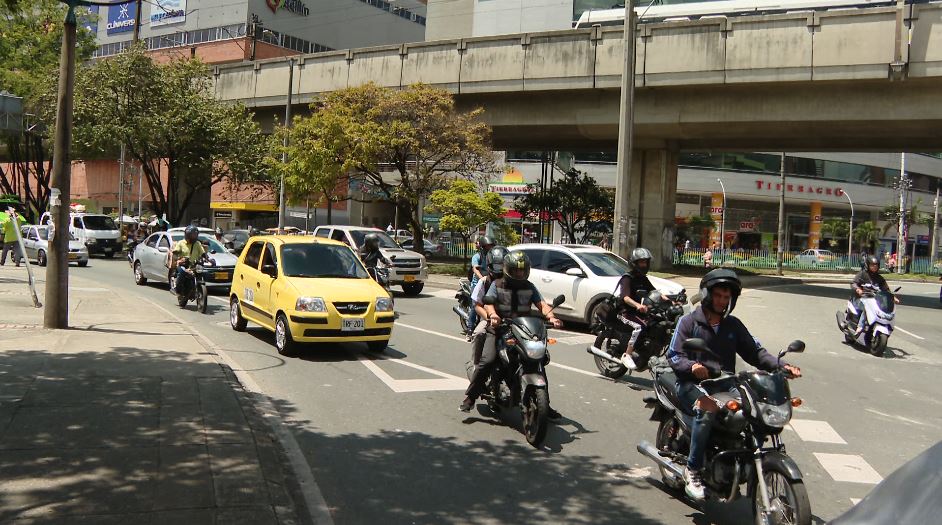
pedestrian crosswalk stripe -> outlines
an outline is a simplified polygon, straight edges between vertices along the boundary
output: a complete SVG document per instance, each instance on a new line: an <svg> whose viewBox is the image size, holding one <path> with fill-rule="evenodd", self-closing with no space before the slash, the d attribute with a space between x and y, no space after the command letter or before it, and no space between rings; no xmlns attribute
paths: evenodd
<svg viewBox="0 0 942 525"><path fill-rule="evenodd" d="M814 452L814 455L819 462L832 478L835 481L869 484L877 484L883 479L860 455L836 454L831 454Z"/></svg>
<svg viewBox="0 0 942 525"><path fill-rule="evenodd" d="M847 444L845 440L825 421L819 421L799 419L791 419L790 426L803 441L810 442L841 444Z"/></svg>

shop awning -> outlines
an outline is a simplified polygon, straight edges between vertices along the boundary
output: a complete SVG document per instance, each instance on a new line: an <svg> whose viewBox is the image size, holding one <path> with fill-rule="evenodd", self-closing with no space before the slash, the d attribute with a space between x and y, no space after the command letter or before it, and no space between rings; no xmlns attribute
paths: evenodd
<svg viewBox="0 0 942 525"><path fill-rule="evenodd" d="M246 202L210 202L210 209L231 210L256 211L266 211L277 212L279 207L275 204Z"/></svg>

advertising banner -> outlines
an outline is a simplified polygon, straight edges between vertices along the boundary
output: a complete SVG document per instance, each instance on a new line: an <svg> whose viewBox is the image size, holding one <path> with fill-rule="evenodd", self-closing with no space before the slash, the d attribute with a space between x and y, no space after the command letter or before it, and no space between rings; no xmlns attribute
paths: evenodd
<svg viewBox="0 0 942 525"><path fill-rule="evenodd" d="M711 210L711 217L715 224L714 228L711 232L710 239L710 247L712 248L714 244L720 247L720 233L722 225L723 213L724 197L722 193L712 193Z"/></svg>
<svg viewBox="0 0 942 525"><path fill-rule="evenodd" d="M108 6L108 20L106 28L108 35L123 33L133 31L136 17L137 10L136 3L132 2L118 5Z"/></svg>
<svg viewBox="0 0 942 525"><path fill-rule="evenodd" d="M822 211L822 204L819 202L812 202L810 205L810 216L811 220L809 224L808 249L818 249L821 237L821 227L823 222Z"/></svg>
<svg viewBox="0 0 942 525"><path fill-rule="evenodd" d="M159 0L151 6L150 23L151 27L156 27L184 22L186 17L186 0Z"/></svg>

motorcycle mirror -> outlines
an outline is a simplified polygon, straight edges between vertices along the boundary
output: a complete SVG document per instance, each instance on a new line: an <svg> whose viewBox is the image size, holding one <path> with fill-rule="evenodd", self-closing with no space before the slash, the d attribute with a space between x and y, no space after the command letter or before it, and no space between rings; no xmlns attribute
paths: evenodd
<svg viewBox="0 0 942 525"><path fill-rule="evenodd" d="M898 291L902 288L900 287L898 287L894 290L894 293L900 292Z"/></svg>
<svg viewBox="0 0 942 525"><path fill-rule="evenodd" d="M800 340L796 340L788 345L787 350L788 353L800 353L804 352L806 346L804 342Z"/></svg>
<svg viewBox="0 0 942 525"><path fill-rule="evenodd" d="M211 254L215 254L218 252L215 250L211 250L210 252Z"/></svg>
<svg viewBox="0 0 942 525"><path fill-rule="evenodd" d="M690 300L691 305L695 305L701 301L702 299L702 295L698 292L691 297Z"/></svg>
<svg viewBox="0 0 942 525"><path fill-rule="evenodd" d="M496 302L495 298L490 296L485 296L483 299L483 304L488 305L494 305Z"/></svg>
<svg viewBox="0 0 942 525"><path fill-rule="evenodd" d="M565 295L560 294L562 295L559 295L555 298L554 299L552 303L552 307L555 308L562 304L565 300Z"/></svg>

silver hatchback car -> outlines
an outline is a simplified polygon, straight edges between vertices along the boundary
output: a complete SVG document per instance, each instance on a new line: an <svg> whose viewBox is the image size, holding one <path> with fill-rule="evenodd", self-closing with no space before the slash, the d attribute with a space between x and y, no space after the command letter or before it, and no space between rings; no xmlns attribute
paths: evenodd
<svg viewBox="0 0 942 525"><path fill-rule="evenodd" d="M184 231L176 229L165 232L157 232L152 234L134 248L132 262L135 282L139 285L145 285L149 279L158 282L166 283L172 287L173 275L166 264L168 254L176 243L184 238ZM226 250L224 246L206 233L200 233L199 240L206 248L208 254L214 264L212 271L206 278L206 284L209 290L228 291L232 281L233 271L238 258Z"/></svg>
<svg viewBox="0 0 942 525"><path fill-rule="evenodd" d="M21 232L27 257L31 260L35 260L39 266L46 266L48 261L49 245L49 227L44 225L40 226L36 225L28 225L21 228ZM76 263L82 267L87 266L89 259L89 254L87 249L83 243L70 234L68 261L70 263Z"/></svg>

